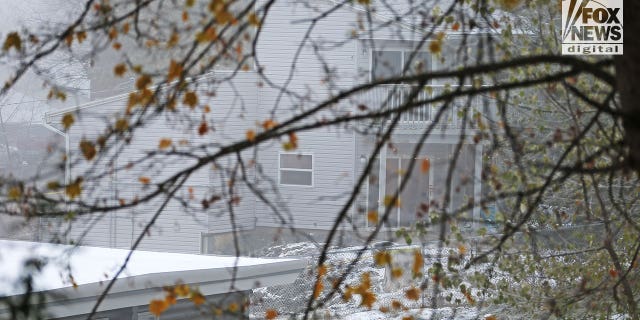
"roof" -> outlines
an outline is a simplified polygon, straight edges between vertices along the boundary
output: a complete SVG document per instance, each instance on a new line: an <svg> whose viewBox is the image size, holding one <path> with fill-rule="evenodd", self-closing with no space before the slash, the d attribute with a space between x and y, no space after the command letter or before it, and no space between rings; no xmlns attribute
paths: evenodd
<svg viewBox="0 0 640 320"><path fill-rule="evenodd" d="M178 281L199 287L204 296L230 292L232 287L237 291L249 290L254 288L291 283L306 265L306 261L295 259L274 259L170 253L164 252L134 251L125 269L101 306L100 311L146 304L160 293L163 286L176 284ZM25 293L24 285L19 284L26 268L24 263L31 259L37 259L46 263L40 272L34 273L34 291L46 293L50 302L57 302L46 308L59 317L88 313L93 305L87 302L87 298L94 298L100 295L126 258L130 250L19 241L0 240L0 296L18 296Z"/></svg>

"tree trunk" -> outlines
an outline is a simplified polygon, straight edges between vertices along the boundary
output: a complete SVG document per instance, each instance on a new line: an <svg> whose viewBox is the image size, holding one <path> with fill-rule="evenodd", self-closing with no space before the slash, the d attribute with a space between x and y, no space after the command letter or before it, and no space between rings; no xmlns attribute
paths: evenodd
<svg viewBox="0 0 640 320"><path fill-rule="evenodd" d="M616 73L618 92L619 90L622 110L625 114L623 124L625 131L625 142L628 148L629 152L627 161L634 170L640 172L640 37L636 36L640 33L640 19L633 16L636 13L640 12L640 1L624 1L624 55L615 56Z"/></svg>

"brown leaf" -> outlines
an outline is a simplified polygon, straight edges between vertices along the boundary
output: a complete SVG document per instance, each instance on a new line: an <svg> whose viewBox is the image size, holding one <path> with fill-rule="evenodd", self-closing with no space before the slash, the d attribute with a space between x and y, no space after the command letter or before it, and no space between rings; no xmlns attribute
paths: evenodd
<svg viewBox="0 0 640 320"><path fill-rule="evenodd" d="M164 138L159 141L159 145L158 148L162 150L162 149L166 149L170 147L172 144L172 140L169 138Z"/></svg>
<svg viewBox="0 0 640 320"><path fill-rule="evenodd" d="M430 160L429 158L425 158L421 161L421 165L420 169L423 174L425 174L429 172L430 168Z"/></svg>
<svg viewBox="0 0 640 320"><path fill-rule="evenodd" d="M79 145L79 147L84 157L88 160L92 160L95 156L97 152L94 143L90 141L86 140L82 140Z"/></svg>
<svg viewBox="0 0 640 320"><path fill-rule="evenodd" d="M143 176L142 176L138 178L139 182L145 185L149 184L151 180L150 179L150 178Z"/></svg>
<svg viewBox="0 0 640 320"><path fill-rule="evenodd" d="M63 125L63 127L65 131L69 129L73 124L75 121L73 114L69 113L68 113L63 116L61 121Z"/></svg>
<svg viewBox="0 0 640 320"><path fill-rule="evenodd" d="M198 104L198 97L196 93L192 91L187 91L184 96L183 101L184 104L188 106L192 109Z"/></svg>

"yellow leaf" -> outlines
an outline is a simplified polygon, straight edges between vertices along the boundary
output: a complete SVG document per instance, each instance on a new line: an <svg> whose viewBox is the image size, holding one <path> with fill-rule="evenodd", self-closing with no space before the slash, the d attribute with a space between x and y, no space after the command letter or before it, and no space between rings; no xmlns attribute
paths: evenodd
<svg viewBox="0 0 640 320"><path fill-rule="evenodd" d="M419 299L420 295L420 290L417 288L413 287L409 289L408 288L405 292L405 295L408 299L416 301Z"/></svg>
<svg viewBox="0 0 640 320"><path fill-rule="evenodd" d="M180 284L175 287L175 292L178 296L185 297L189 295L190 291L190 289L188 285L186 284Z"/></svg>
<svg viewBox="0 0 640 320"><path fill-rule="evenodd" d="M429 47L430 52L436 54L440 53L442 49L442 41L438 40L430 42Z"/></svg>
<svg viewBox="0 0 640 320"><path fill-rule="evenodd" d="M81 186L82 182L82 178L77 178L75 182L65 187L65 193L69 198L73 199L80 195L82 190Z"/></svg>
<svg viewBox="0 0 640 320"><path fill-rule="evenodd" d="M389 252L385 251L375 252L374 258L375 264L379 266L384 266L391 263L391 256Z"/></svg>
<svg viewBox="0 0 640 320"><path fill-rule="evenodd" d="M22 189L18 186L14 186L14 187L9 188L8 192L8 196L9 200L17 200L21 197L22 193Z"/></svg>
<svg viewBox="0 0 640 320"><path fill-rule="evenodd" d="M184 104L188 106L192 109L198 104L198 97L196 93L192 91L187 91L184 96L183 101Z"/></svg>
<svg viewBox="0 0 640 320"><path fill-rule="evenodd" d="M168 138L164 138L159 141L159 149L165 149L169 148L172 144L172 140Z"/></svg>
<svg viewBox="0 0 640 320"><path fill-rule="evenodd" d="M115 75L120 77L122 76L126 73L127 69L126 65L122 63L118 64L114 67L114 73Z"/></svg>
<svg viewBox="0 0 640 320"><path fill-rule="evenodd" d="M11 48L15 48L16 51L20 51L22 47L22 41L18 33L16 32L12 32L7 35L7 36L3 44L3 51L7 51L11 49Z"/></svg>
<svg viewBox="0 0 640 320"><path fill-rule="evenodd" d="M385 195L384 200L384 205L387 207L392 206L397 207L401 207L401 202L399 197L396 198L395 201L393 195Z"/></svg>
<svg viewBox="0 0 640 320"><path fill-rule="evenodd" d="M275 319L278 315L278 312L276 310L272 309L267 309L265 312L265 319L267 320L271 320Z"/></svg>
<svg viewBox="0 0 640 320"><path fill-rule="evenodd" d="M255 131L250 129L246 131L246 138L249 142L253 142L255 139L255 135L256 137Z"/></svg>
<svg viewBox="0 0 640 320"><path fill-rule="evenodd" d="M217 39L217 35L216 28L212 27L208 28L202 32L198 33L196 36L196 41L199 42L207 42L214 41Z"/></svg>
<svg viewBox="0 0 640 320"><path fill-rule="evenodd" d="M57 181L51 181L47 183L47 188L52 191L57 191L61 186L59 182Z"/></svg>
<svg viewBox="0 0 640 320"><path fill-rule="evenodd" d="M61 121L64 129L65 131L69 129L73 124L75 121L74 116L70 113L68 113L63 116Z"/></svg>
<svg viewBox="0 0 640 320"><path fill-rule="evenodd" d="M185 6L186 5L187 7L191 7L195 4L195 0L186 0Z"/></svg>
<svg viewBox="0 0 640 320"><path fill-rule="evenodd" d="M426 158L421 161L421 167L420 169L423 174L425 174L429 172L430 168L430 159Z"/></svg>
<svg viewBox="0 0 640 320"><path fill-rule="evenodd" d="M177 300L175 295L171 294L170 294L165 297L165 301L168 305L172 305L176 304Z"/></svg>
<svg viewBox="0 0 640 320"><path fill-rule="evenodd" d="M467 251L467 249L465 245L461 244L458 245L458 250L461 255L464 255Z"/></svg>
<svg viewBox="0 0 640 320"><path fill-rule="evenodd" d="M233 302L230 305L229 303L228 309L231 313L235 313L238 312L239 308L239 305L237 303Z"/></svg>
<svg viewBox="0 0 640 320"><path fill-rule="evenodd" d="M117 120L115 124L115 130L118 132L123 132L127 130L129 128L129 124L127 119L125 118L121 118Z"/></svg>
<svg viewBox="0 0 640 320"><path fill-rule="evenodd" d="M249 24L257 27L260 26L260 20L256 14L255 13L251 13L248 18L248 20Z"/></svg>
<svg viewBox="0 0 640 320"><path fill-rule="evenodd" d="M87 160L91 161L95 156L97 152L96 151L95 145L93 142L86 140L82 140L79 145L79 147L83 155Z"/></svg>
<svg viewBox="0 0 640 320"><path fill-rule="evenodd" d="M139 182L146 185L150 183L150 178L143 176L142 176L138 178Z"/></svg>
<svg viewBox="0 0 640 320"><path fill-rule="evenodd" d="M377 224L378 222L378 213L376 210L372 210L367 213L367 219L369 223L373 224Z"/></svg>
<svg viewBox="0 0 640 320"><path fill-rule="evenodd" d="M169 307L169 304L164 300L159 300L155 299L150 302L149 307L149 312L158 317Z"/></svg>
<svg viewBox="0 0 640 320"><path fill-rule="evenodd" d="M193 292L190 297L190 299L196 306L201 305L205 303L206 301L205 297L200 293L198 292Z"/></svg>

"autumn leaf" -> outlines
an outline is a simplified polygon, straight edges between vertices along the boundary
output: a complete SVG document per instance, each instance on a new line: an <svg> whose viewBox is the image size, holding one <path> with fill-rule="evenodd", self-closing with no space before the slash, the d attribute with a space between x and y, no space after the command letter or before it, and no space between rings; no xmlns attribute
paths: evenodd
<svg viewBox="0 0 640 320"><path fill-rule="evenodd" d="M22 193L22 188L18 186L14 186L8 189L8 196L9 200L17 200L21 197Z"/></svg>
<svg viewBox="0 0 640 320"><path fill-rule="evenodd" d="M452 30L454 31L458 31L460 28L460 23L456 22L452 25Z"/></svg>
<svg viewBox="0 0 640 320"><path fill-rule="evenodd" d="M377 224L378 222L379 216L378 218L378 213L376 210L372 210L367 213L367 219L369 223L373 224Z"/></svg>
<svg viewBox="0 0 640 320"><path fill-rule="evenodd" d="M253 142L255 139L256 134L254 130L252 130L250 129L246 131L246 138L249 142Z"/></svg>
<svg viewBox="0 0 640 320"><path fill-rule="evenodd" d="M169 138L164 138L159 141L159 143L158 148L162 150L165 149L169 148L172 144L172 140Z"/></svg>
<svg viewBox="0 0 640 320"><path fill-rule="evenodd" d="M187 91L184 96L183 101L184 104L188 106L192 109L195 108L198 103L198 97L196 93L192 91Z"/></svg>
<svg viewBox="0 0 640 320"><path fill-rule="evenodd" d="M115 124L115 130L118 132L123 132L127 130L129 128L129 124L127 119L125 118L121 118L117 120Z"/></svg>
<svg viewBox="0 0 640 320"><path fill-rule="evenodd" d="M614 278L618 276L618 271L615 269L612 268L608 270L609 274L612 278Z"/></svg>
<svg viewBox="0 0 640 320"><path fill-rule="evenodd" d="M394 299L394 300L391 301L391 305L394 310L399 310L403 308L403 304L399 301Z"/></svg>
<svg viewBox="0 0 640 320"><path fill-rule="evenodd" d="M22 41L18 33L16 32L12 32L7 35L3 44L3 51L7 51L11 49L11 48L15 48L16 51L20 51L22 47Z"/></svg>
<svg viewBox="0 0 640 320"><path fill-rule="evenodd" d="M253 26L258 27L260 26L260 20L256 14L252 12L253 13L249 14L248 20L249 24Z"/></svg>
<svg viewBox="0 0 640 320"><path fill-rule="evenodd" d="M418 277L422 275L424 264L424 259L422 254L420 250L414 250L413 255L414 255L414 259L412 267L412 270L414 277Z"/></svg>
<svg viewBox="0 0 640 320"><path fill-rule="evenodd" d="M151 180L150 179L149 177L142 176L138 178L139 182L145 185L149 184Z"/></svg>
<svg viewBox="0 0 640 320"><path fill-rule="evenodd" d="M74 114L68 113L63 116L61 121L64 129L65 131L67 130L74 124L75 120L73 115Z"/></svg>
<svg viewBox="0 0 640 320"><path fill-rule="evenodd" d="M79 142L79 147L83 155L87 160L91 161L95 156L97 152L94 143L90 141L86 140L83 140Z"/></svg>
<svg viewBox="0 0 640 320"><path fill-rule="evenodd" d="M405 297L411 300L417 301L419 299L420 295L420 290L417 288L413 287L408 289L405 291Z"/></svg>
<svg viewBox="0 0 640 320"><path fill-rule="evenodd" d="M459 254L463 255L466 254L467 250L466 246L462 244L459 244L458 247Z"/></svg>
<svg viewBox="0 0 640 320"><path fill-rule="evenodd" d="M169 306L169 305L165 300L161 300L155 299L150 302L149 307L149 312L158 317L165 311L166 311Z"/></svg>
<svg viewBox="0 0 640 320"><path fill-rule="evenodd" d="M117 76L121 77L126 73L127 69L126 65L122 63L118 64L114 67L114 74Z"/></svg>
<svg viewBox="0 0 640 320"><path fill-rule="evenodd" d="M441 52L442 48L442 42L439 40L434 40L436 41L431 41L429 45L429 51L434 54L437 54Z"/></svg>
<svg viewBox="0 0 640 320"><path fill-rule="evenodd" d="M181 297L185 297L189 295L190 293L190 289L188 285L186 284L181 284L176 286L175 285L174 291L177 295Z"/></svg>
<svg viewBox="0 0 640 320"><path fill-rule="evenodd" d="M392 279L396 279L402 277L403 273L403 269L399 267L398 267L391 269L391 275Z"/></svg>
<svg viewBox="0 0 640 320"><path fill-rule="evenodd" d="M82 190L81 186L83 179L81 178L77 178L75 182L66 186L65 190L65 194L71 199L73 199L80 195Z"/></svg>
<svg viewBox="0 0 640 320"><path fill-rule="evenodd" d="M364 293L363 291L361 295L362 299L360 304L361 306L365 306L369 309L372 309L373 305L376 301L377 300L376 296L373 292L369 291L365 291Z"/></svg>
<svg viewBox="0 0 640 320"><path fill-rule="evenodd" d="M165 301L168 305L172 305L176 304L177 300L175 295L171 294L169 294L165 297Z"/></svg>
<svg viewBox="0 0 640 320"><path fill-rule="evenodd" d="M80 31L76 33L76 37L79 43L81 43L86 39L87 35L86 31Z"/></svg>
<svg viewBox="0 0 640 320"><path fill-rule="evenodd" d="M264 130L269 130L276 126L277 124L274 120L270 119L268 119L264 121L263 122L261 125Z"/></svg>
<svg viewBox="0 0 640 320"><path fill-rule="evenodd" d="M201 135L205 135L208 131L209 130L207 121L203 120L200 124L198 130L198 134Z"/></svg>
<svg viewBox="0 0 640 320"><path fill-rule="evenodd" d="M394 196L392 195L385 195L384 200L384 205L387 207L392 206L397 207L401 207L401 202L399 197L396 198L394 202Z"/></svg>
<svg viewBox="0 0 640 320"><path fill-rule="evenodd" d="M183 70L183 66L179 63L174 60L171 60L170 63L167 78L168 81L172 81L174 79L179 78L182 76Z"/></svg>
<svg viewBox="0 0 640 320"><path fill-rule="evenodd" d="M61 186L59 182L57 181L51 181L47 183L47 188L52 191L57 191Z"/></svg>
<svg viewBox="0 0 640 320"><path fill-rule="evenodd" d="M267 309L265 312L265 319L267 320L271 320L275 319L278 315L278 312L276 310L272 309Z"/></svg>
<svg viewBox="0 0 640 320"><path fill-rule="evenodd" d="M391 263L391 256L389 252L387 251L381 251L375 253L374 258L375 264L378 266L384 266Z"/></svg>
<svg viewBox="0 0 640 320"><path fill-rule="evenodd" d="M136 87L139 91L140 90L146 89L148 85L152 83L150 76L146 75L141 75L136 81Z"/></svg>
<svg viewBox="0 0 640 320"><path fill-rule="evenodd" d="M430 160L429 158L425 158L421 161L421 165L420 169L423 174L425 174L429 172L430 168Z"/></svg>
<svg viewBox="0 0 640 320"><path fill-rule="evenodd" d="M208 42L215 41L217 38L217 32L215 27L208 27L207 29L202 32L198 33L196 36L196 41L199 42Z"/></svg>
<svg viewBox="0 0 640 320"><path fill-rule="evenodd" d="M197 306L204 304L206 301L205 297L200 293L198 292L192 292L191 297L190 295L190 300Z"/></svg>
<svg viewBox="0 0 640 320"><path fill-rule="evenodd" d="M314 290L313 293L313 297L314 299L318 299L324 288L324 286L322 283L321 279L318 279L315 284Z"/></svg>
<svg viewBox="0 0 640 320"><path fill-rule="evenodd" d="M498 319L495 315L489 314L491 315L486 315L484 318L484 320L498 320Z"/></svg>
<svg viewBox="0 0 640 320"><path fill-rule="evenodd" d="M237 303L233 302L230 304L229 304L228 308L229 312L234 313L238 312L239 310L239 305Z"/></svg>

